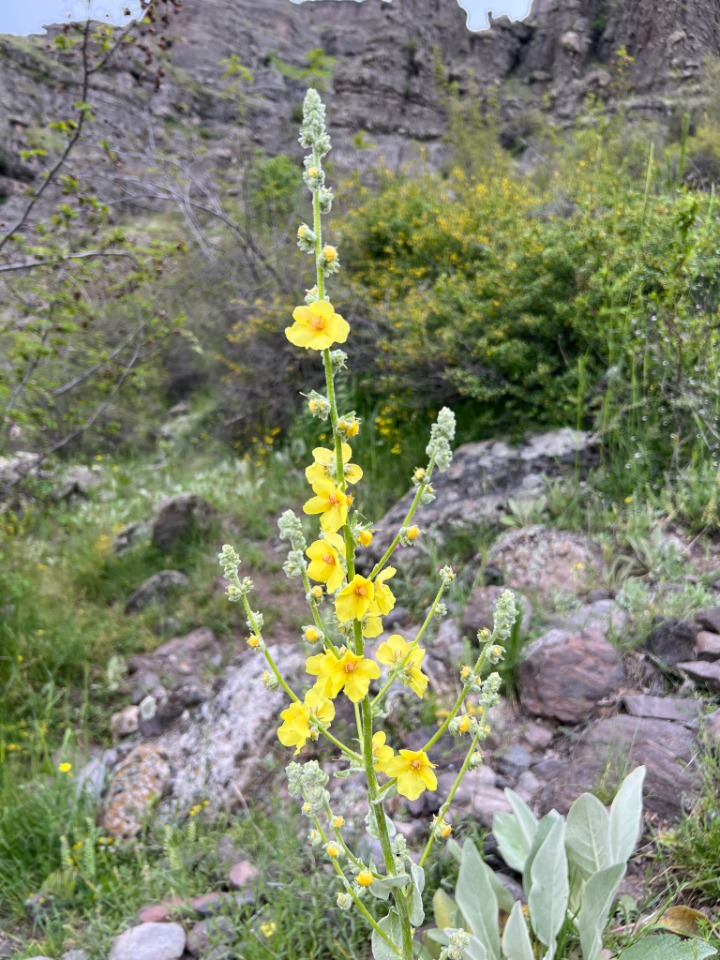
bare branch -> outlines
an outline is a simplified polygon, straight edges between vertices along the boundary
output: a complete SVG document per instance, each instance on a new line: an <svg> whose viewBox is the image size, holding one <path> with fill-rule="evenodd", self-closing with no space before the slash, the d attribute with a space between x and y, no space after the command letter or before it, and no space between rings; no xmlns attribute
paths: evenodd
<svg viewBox="0 0 720 960"><path fill-rule="evenodd" d="M111 250L101 251L86 251L73 254L59 255L47 260L30 260L12 264L0 264L0 273L13 272L38 268L53 267L68 261L105 257L120 257L130 259L138 266L140 265L135 256L126 251L117 251Z"/></svg>

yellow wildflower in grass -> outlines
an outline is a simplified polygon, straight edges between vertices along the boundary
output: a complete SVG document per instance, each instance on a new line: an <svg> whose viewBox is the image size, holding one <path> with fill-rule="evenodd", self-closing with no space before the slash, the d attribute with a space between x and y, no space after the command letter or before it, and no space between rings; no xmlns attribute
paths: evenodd
<svg viewBox="0 0 720 960"><path fill-rule="evenodd" d="M284 746L296 746L296 755L309 739L317 739L318 733L317 724L329 725L335 716L335 708L331 701L322 696L313 688L307 693L303 704L294 702L279 715L284 722L278 730L278 737Z"/></svg>
<svg viewBox="0 0 720 960"><path fill-rule="evenodd" d="M376 595L376 589L372 581L359 575L355 575L351 582L337 594L335 602L336 615L341 623L357 620L362 620L368 613Z"/></svg>
<svg viewBox="0 0 720 960"><path fill-rule="evenodd" d="M395 607L395 596L385 582L395 576L397 570L393 567L387 567L378 574L374 582L374 599L377 610L377 615L386 615ZM372 609L370 613L376 613Z"/></svg>
<svg viewBox="0 0 720 960"><path fill-rule="evenodd" d="M374 734L372 738L372 755L374 768L379 772L386 773L385 766L394 756L393 748L386 744L386 735L382 730Z"/></svg>
<svg viewBox="0 0 720 960"><path fill-rule="evenodd" d="M72 764L68 762L63 762L58 765L58 771L64 774L70 773L72 769Z"/></svg>
<svg viewBox="0 0 720 960"><path fill-rule="evenodd" d="M333 343L344 343L347 339L349 332L349 323L340 315L335 313L333 306L326 300L319 300L309 304L296 307L292 315L294 322L292 326L285 329L286 338L296 346L319 351L329 348Z"/></svg>
<svg viewBox="0 0 720 960"><path fill-rule="evenodd" d="M397 778L397 785L398 793L410 800L415 800L426 790L434 791L437 787L437 779L433 771L435 765L430 762L426 754L422 751L400 750L398 755L386 763L384 771L390 777Z"/></svg>
<svg viewBox="0 0 720 960"><path fill-rule="evenodd" d="M335 450L323 447L313 448L312 454L315 462L305 469L306 480L314 487L317 482L332 479L330 472L336 465ZM342 455L344 467L344 479L349 483L355 484L362 478L363 472L360 467L349 462L352 455L352 450L349 444L342 443Z"/></svg>
<svg viewBox="0 0 720 960"><path fill-rule="evenodd" d="M274 921L269 921L267 922L263 922L260 927L262 934L263 932L264 937L268 939L272 937L278 927Z"/></svg>
<svg viewBox="0 0 720 960"><path fill-rule="evenodd" d="M348 508L352 501L350 497L346 496L341 489L327 478L313 485L313 490L316 495L304 504L303 511L307 514L321 514L320 525L325 532L334 533L347 522Z"/></svg>
<svg viewBox="0 0 720 960"><path fill-rule="evenodd" d="M373 882L373 876L370 870L364 869L359 872L356 879L359 885L365 887L370 886Z"/></svg>
<svg viewBox="0 0 720 960"><path fill-rule="evenodd" d="M323 539L315 541L306 549L306 554L311 561L308 567L308 576L312 579L326 584L328 593L334 593L341 584L344 578L344 572L341 562L341 556L344 551L344 540L338 533L327 534Z"/></svg>

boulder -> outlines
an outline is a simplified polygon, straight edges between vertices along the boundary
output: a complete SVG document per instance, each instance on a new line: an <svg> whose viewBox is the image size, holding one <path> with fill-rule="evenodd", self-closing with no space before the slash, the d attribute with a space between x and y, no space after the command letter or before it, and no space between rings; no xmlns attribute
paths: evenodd
<svg viewBox="0 0 720 960"><path fill-rule="evenodd" d="M186 937L183 927L177 923L143 923L126 931L115 940L111 949L108 960L178 960L185 951Z"/></svg>
<svg viewBox="0 0 720 960"><path fill-rule="evenodd" d="M702 629L716 634L720 634L720 607L715 607L695 613L694 620L699 624Z"/></svg>
<svg viewBox="0 0 720 960"><path fill-rule="evenodd" d="M698 629L692 622L682 621L666 621L659 624L650 635L645 644L646 649L668 666L674 666L683 661L695 660Z"/></svg>
<svg viewBox="0 0 720 960"><path fill-rule="evenodd" d="M205 535L211 530L217 519L218 514L215 508L196 494L186 493L174 497L165 503L153 524L151 540L153 546L164 554L170 552L175 548L193 538Z"/></svg>
<svg viewBox="0 0 720 960"><path fill-rule="evenodd" d="M552 608L557 600L587 593L594 574L602 569L602 555L599 545L586 535L537 526L507 532L495 542L488 553L488 563L500 569L506 587L528 593L533 598L537 597L544 608Z"/></svg>
<svg viewBox="0 0 720 960"><path fill-rule="evenodd" d="M684 674L696 683L709 689L715 691L720 691L720 662L711 662L699 660L690 662L681 662L676 664L677 669L681 670Z"/></svg>
<svg viewBox="0 0 720 960"><path fill-rule="evenodd" d="M140 832L154 802L160 798L169 782L171 771L168 761L159 747L147 744L140 744L132 751L113 773L108 790L102 821L103 828L110 836L125 838L136 836Z"/></svg>
<svg viewBox="0 0 720 960"><path fill-rule="evenodd" d="M543 808L547 810L553 807L565 813L576 797L586 791L594 791L603 785L606 791L618 785L633 768L644 764L647 768L644 790L644 802L647 810L669 820L677 820L684 810L684 800L695 795L698 787L697 772L692 763L694 752L694 734L683 724L652 718L636 718L625 714L594 721L581 738L570 745L569 757L550 784L543 797Z"/></svg>
<svg viewBox="0 0 720 960"><path fill-rule="evenodd" d="M720 635L707 631L700 631L697 636L696 647L696 653L699 660L713 661L720 660Z"/></svg>
<svg viewBox="0 0 720 960"><path fill-rule="evenodd" d="M189 579L182 573L175 570L162 570L148 578L129 598L125 606L125 613L136 613L153 603L166 601L172 592L184 589L189 585Z"/></svg>
<svg viewBox="0 0 720 960"><path fill-rule="evenodd" d="M617 693L625 678L625 673L620 655L595 626L585 631L577 632L555 629L534 641L527 649L518 669L520 691L524 707L533 715L556 719L566 723L579 723L591 717L600 701Z"/></svg>
<svg viewBox="0 0 720 960"><path fill-rule="evenodd" d="M702 705L700 700L684 697L656 696L633 694L626 694L622 699L621 704L631 716L661 719L683 723L693 728L697 726L701 711Z"/></svg>

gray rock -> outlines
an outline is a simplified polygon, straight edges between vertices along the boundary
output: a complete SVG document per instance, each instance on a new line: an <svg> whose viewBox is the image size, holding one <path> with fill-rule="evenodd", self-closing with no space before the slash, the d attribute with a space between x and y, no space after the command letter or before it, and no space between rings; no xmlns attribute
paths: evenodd
<svg viewBox="0 0 720 960"><path fill-rule="evenodd" d="M544 489L543 477L560 475L573 469L576 462L591 462L595 457L596 442L587 434L566 428L528 437L521 445L513 446L502 440L484 441L462 445L456 452L450 469L432 480L437 492L437 499L422 509L424 527L442 529L444 535L453 528L460 529L497 521L506 512L508 499L525 499L538 496ZM387 547L395 530L402 522L414 494L411 490L389 511L377 526L386 533L377 534L368 551L373 560L379 558Z"/></svg>
<svg viewBox="0 0 720 960"><path fill-rule="evenodd" d="M129 614L140 611L153 603L166 601L172 592L185 589L189 584L189 580L183 573L173 570L162 570L148 578L129 598L125 606L125 612Z"/></svg>
<svg viewBox="0 0 720 960"><path fill-rule="evenodd" d="M606 790L618 785L634 767L643 764L647 767L644 794L645 809L667 819L676 820L683 811L684 800L695 795L698 787L697 771L692 763L694 752L693 734L685 725L665 720L618 715L592 723L578 742L573 742L569 757L544 796L543 809L554 807L564 813L580 793L595 790L603 784Z"/></svg>
<svg viewBox="0 0 720 960"><path fill-rule="evenodd" d="M110 721L110 727L113 737L120 738L128 736L138 731L139 727L139 708L135 705L131 705L112 715Z"/></svg>
<svg viewBox="0 0 720 960"><path fill-rule="evenodd" d="M63 953L62 960L89 960L89 956L85 950L81 949L73 949Z"/></svg>
<svg viewBox="0 0 720 960"><path fill-rule="evenodd" d="M187 937L187 950L194 957L206 956L210 950L219 946L228 946L236 936L235 924L227 917L221 916L215 916L203 920L193 926Z"/></svg>
<svg viewBox="0 0 720 960"><path fill-rule="evenodd" d="M113 550L118 556L123 554L134 547L139 543L149 538L151 528L149 523L144 521L136 521L128 524L118 531L113 540Z"/></svg>
<svg viewBox="0 0 720 960"><path fill-rule="evenodd" d="M178 960L185 950L186 940L185 932L182 926L176 923L143 923L126 931L115 940L110 951L109 960Z"/></svg>
<svg viewBox="0 0 720 960"><path fill-rule="evenodd" d="M428 645L428 653L437 659L441 658L450 666L454 666L462 659L464 652L464 644L458 627L454 620L446 619L441 623L436 636Z"/></svg>
<svg viewBox="0 0 720 960"><path fill-rule="evenodd" d="M151 542L154 547L164 553L168 553L181 544L193 538L206 535L212 528L218 517L216 509L196 494L179 494L164 504L157 518L153 524Z"/></svg>
<svg viewBox="0 0 720 960"><path fill-rule="evenodd" d="M720 607L716 607L701 611L695 614L694 619L703 629L716 634L720 634Z"/></svg>
<svg viewBox="0 0 720 960"><path fill-rule="evenodd" d="M692 680L702 686L705 686L714 691L720 691L720 662L694 661L693 662L677 663L676 667Z"/></svg>
<svg viewBox="0 0 720 960"><path fill-rule="evenodd" d="M102 483L102 471L99 467L90 468L86 466L77 465L66 469L58 479L57 485L53 493L54 499L68 499L74 496L81 496L85 497Z"/></svg>
<svg viewBox="0 0 720 960"><path fill-rule="evenodd" d="M526 770L519 778L514 788L515 791L526 803L531 804L533 800L539 793L543 785L534 772L530 770Z"/></svg>
<svg viewBox="0 0 720 960"><path fill-rule="evenodd" d="M278 715L288 704L283 691L271 691L263 686L262 676L267 667L265 659L255 651L247 649L227 671L222 686L213 698L176 722L159 736L155 745L163 751L171 767L168 797L159 807L163 815L168 817L177 808L185 810L206 796L213 806L235 809L242 795L255 791L258 779L273 751L279 750L283 766L292 759L292 752L282 747L277 739ZM282 674L292 684L306 681L304 652L295 644L280 644L273 647L273 656Z"/></svg>
<svg viewBox="0 0 720 960"><path fill-rule="evenodd" d="M716 750L720 747L720 708L705 718L702 725L703 735L710 747Z"/></svg>
<svg viewBox="0 0 720 960"><path fill-rule="evenodd" d="M595 627L583 632L552 630L529 646L517 670L523 706L532 714L571 723L578 723L588 719L600 701L617 692L625 677L622 659L615 649Z"/></svg>
<svg viewBox="0 0 720 960"><path fill-rule="evenodd" d="M512 744L506 748L493 756L493 762L498 771L503 775L514 780L520 777L525 771L529 770L532 763L532 757L526 749L518 744Z"/></svg>
<svg viewBox="0 0 720 960"><path fill-rule="evenodd" d="M117 762L119 755L118 750L112 748L103 751L89 759L78 771L76 778L76 789L78 793L85 792L98 801L103 792L108 773Z"/></svg>
<svg viewBox="0 0 720 960"><path fill-rule="evenodd" d="M476 588L469 598L462 617L462 629L471 639L475 639L478 629L492 629L495 606L505 588L500 586L485 586ZM533 615L533 609L529 600L523 594L515 593L516 602L520 609L520 627L527 629Z"/></svg>
<svg viewBox="0 0 720 960"><path fill-rule="evenodd" d="M696 653L697 628L693 623L686 621L665 621L658 626L647 639L645 646L652 653L668 666L674 666L683 661L694 660Z"/></svg>
<svg viewBox="0 0 720 960"><path fill-rule="evenodd" d="M587 536L567 531L554 530L540 525L507 532L494 543L488 554L488 563L498 567L503 573L505 586L526 592L546 608L552 608L558 600L586 593L593 578L602 568L602 555L599 545Z"/></svg>
<svg viewBox="0 0 720 960"><path fill-rule="evenodd" d="M700 631L697 636L696 647L696 652L698 659L712 662L720 659L720 635L707 631Z"/></svg>
<svg viewBox="0 0 720 960"><path fill-rule="evenodd" d="M628 714L632 716L670 720L686 724L692 727L696 727L701 711L701 701L689 698L626 694L621 702Z"/></svg>
<svg viewBox="0 0 720 960"><path fill-rule="evenodd" d="M113 773L108 789L105 807L102 817L102 827L113 837L129 838L137 835L148 817L151 805L162 796L169 782L171 770L167 760L159 747L141 743L133 749Z"/></svg>
<svg viewBox="0 0 720 960"><path fill-rule="evenodd" d="M595 627L606 637L612 636L616 637L622 634L627 625L628 619L627 613L612 599L603 599L583 605L563 618L569 628L584 630L590 627Z"/></svg>

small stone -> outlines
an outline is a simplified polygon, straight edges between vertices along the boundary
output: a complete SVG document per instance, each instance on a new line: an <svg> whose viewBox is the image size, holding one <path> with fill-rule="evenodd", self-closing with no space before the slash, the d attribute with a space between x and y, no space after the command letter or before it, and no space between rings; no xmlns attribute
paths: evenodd
<svg viewBox="0 0 720 960"><path fill-rule="evenodd" d="M235 926L228 917L219 916L205 919L193 926L187 937L187 950L193 956L197 957L205 955L211 948L231 943L235 936Z"/></svg>
<svg viewBox="0 0 720 960"><path fill-rule="evenodd" d="M519 778L514 790L526 803L530 804L542 787L542 783L532 770L526 770Z"/></svg>
<svg viewBox="0 0 720 960"><path fill-rule="evenodd" d="M720 607L716 607L701 611L695 614L694 620L704 629L716 634L720 634ZM720 579L717 583L720 589Z"/></svg>
<svg viewBox="0 0 720 960"><path fill-rule="evenodd" d="M592 715L598 702L617 692L625 677L622 660L616 649L609 643L597 628L592 627L585 631L575 632L554 629L531 643L519 665L518 674L523 703L530 713L571 723L580 723Z"/></svg>
<svg viewBox="0 0 720 960"><path fill-rule="evenodd" d="M668 697L644 695L625 695L621 702L628 714L632 716L662 719L691 724L696 724L700 714L701 705L698 700L684 697Z"/></svg>
<svg viewBox="0 0 720 960"><path fill-rule="evenodd" d="M480 786L495 786L496 778L496 773L489 765L483 764L475 770L468 771L461 782L455 795L455 802L462 804L469 802L472 795ZM446 797L453 785L457 776L457 770L446 770L437 774L438 786L438 792L441 796Z"/></svg>
<svg viewBox="0 0 720 960"><path fill-rule="evenodd" d="M627 613L612 599L603 599L584 605L573 611L564 618L569 628L585 630L592 626L596 627L605 636L619 636L626 627L628 620Z"/></svg>
<svg viewBox="0 0 720 960"><path fill-rule="evenodd" d="M86 951L82 949L73 949L67 951L62 954L62 960L88 960L88 955Z"/></svg>
<svg viewBox="0 0 720 960"><path fill-rule="evenodd" d="M681 670L692 680L701 685L703 685L714 691L720 691L720 662L694 661L676 664L677 668Z"/></svg>
<svg viewBox="0 0 720 960"><path fill-rule="evenodd" d="M697 635L698 631L693 623L686 621L665 621L658 626L647 639L645 646L652 653L668 666L678 665L681 661L685 662L694 659Z"/></svg>
<svg viewBox="0 0 720 960"><path fill-rule="evenodd" d="M153 800L162 796L170 777L170 767L162 751L152 745L140 744L127 757L113 774L108 790L105 809L102 819L103 828L110 836L128 838L137 835L142 828Z"/></svg>
<svg viewBox="0 0 720 960"><path fill-rule="evenodd" d="M134 685L131 699L133 704L139 705L146 696L151 695L157 696L162 694L162 686L159 675L150 669L141 669L134 679Z"/></svg>
<svg viewBox="0 0 720 960"><path fill-rule="evenodd" d="M485 786L478 788L472 795L470 803L470 812L484 827L491 828L494 816L499 812L511 812L511 808L502 790L495 787Z"/></svg>
<svg viewBox="0 0 720 960"><path fill-rule="evenodd" d="M533 765L532 771L544 780L551 780L558 776L565 768L566 764L557 757L551 756L545 758Z"/></svg>
<svg viewBox="0 0 720 960"><path fill-rule="evenodd" d="M138 920L142 923L158 923L167 921L184 903L183 899L172 897L160 903L143 906L138 912Z"/></svg>
<svg viewBox="0 0 720 960"><path fill-rule="evenodd" d="M179 960L185 950L186 938L183 927L176 923L143 923L126 931L114 941L108 960Z"/></svg>
<svg viewBox="0 0 720 960"><path fill-rule="evenodd" d="M139 708L135 705L130 705L123 710L112 715L110 722L111 734L116 738L121 738L130 735L138 731L139 725Z"/></svg>
<svg viewBox="0 0 720 960"><path fill-rule="evenodd" d="M533 750L544 750L548 748L552 742L555 736L555 731L544 726L537 722L530 721L524 725L521 731L522 738Z"/></svg>
<svg viewBox="0 0 720 960"><path fill-rule="evenodd" d="M186 588L189 584L189 580L183 573L173 570L162 570L148 578L130 597L125 606L125 613L132 613L140 611L152 603L165 601L173 591L179 591Z"/></svg>
<svg viewBox="0 0 720 960"><path fill-rule="evenodd" d="M242 907L254 904L255 898L251 890L244 890L235 893L223 892L212 892L190 900L190 905L195 912L204 918L224 913L228 914Z"/></svg>
<svg viewBox="0 0 720 960"><path fill-rule="evenodd" d="M241 860L233 865L229 872L229 876L230 882L235 889L240 889L253 882L257 875L257 869L249 860Z"/></svg>
<svg viewBox="0 0 720 960"><path fill-rule="evenodd" d="M530 768L532 762L532 758L529 752L523 747L517 744L511 744L506 750L494 755L493 761L499 772L505 776L513 779L517 779L526 771Z"/></svg>
<svg viewBox="0 0 720 960"><path fill-rule="evenodd" d="M712 662L720 659L720 635L707 631L700 631L697 636L696 651L698 659Z"/></svg>
<svg viewBox="0 0 720 960"><path fill-rule="evenodd" d="M441 657L446 664L455 664L462 659L464 652L464 644L457 624L452 619L445 619L441 624L435 637L430 646L431 653L436 658Z"/></svg>

